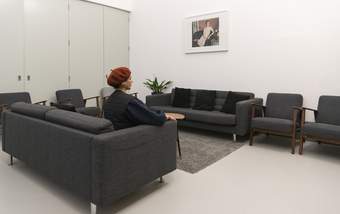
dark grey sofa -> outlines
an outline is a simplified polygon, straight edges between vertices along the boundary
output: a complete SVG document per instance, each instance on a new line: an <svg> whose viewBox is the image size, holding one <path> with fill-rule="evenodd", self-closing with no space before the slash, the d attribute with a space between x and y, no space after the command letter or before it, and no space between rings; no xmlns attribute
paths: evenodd
<svg viewBox="0 0 340 214"><path fill-rule="evenodd" d="M222 112L220 112L229 92L227 91L216 91L216 97L214 110L210 111L196 110L192 108L194 106L196 94L199 89L191 89L191 93L190 104L191 108L184 108L173 107L172 105L174 94L174 90L170 93L163 94L157 95L150 95L146 97L146 104L152 108L152 109L159 110L166 112L171 112L180 113L185 115L185 120L179 120L178 123L179 126L191 127L233 134L235 141L236 139L236 135L240 135L243 136L249 133L251 112L251 108L253 103L258 104L262 106L263 100L259 98L254 98L254 93L244 92L237 92L245 95L249 95L251 99L243 101L238 102L236 105L236 114L229 114Z"/></svg>
<svg viewBox="0 0 340 214"><path fill-rule="evenodd" d="M39 171L46 176L89 201L93 207L111 204L116 200L136 190L142 186L176 169L176 148L177 126L175 121L166 122L162 127L143 125L117 131L113 130L112 123L105 119L92 117L77 113L52 108L45 106L20 103L16 103L11 106L11 110L3 113L3 123L2 150L14 157L24 162L29 166Z"/></svg>

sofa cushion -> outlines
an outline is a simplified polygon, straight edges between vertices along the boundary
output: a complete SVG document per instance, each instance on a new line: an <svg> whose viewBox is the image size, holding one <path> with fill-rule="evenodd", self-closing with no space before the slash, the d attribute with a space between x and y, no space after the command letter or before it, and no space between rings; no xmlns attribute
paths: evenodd
<svg viewBox="0 0 340 214"><path fill-rule="evenodd" d="M191 89L179 88L175 88L174 93L174 99L172 105L175 107L190 107L190 101Z"/></svg>
<svg viewBox="0 0 340 214"><path fill-rule="evenodd" d="M213 110L215 105L216 91L204 90L198 90L196 94L195 103L193 107L193 109L202 110L206 110L211 111Z"/></svg>
<svg viewBox="0 0 340 214"><path fill-rule="evenodd" d="M308 122L310 123L305 123L304 126L303 131L305 135L310 136L318 137L327 139L332 140L340 140L340 126L328 124L320 123L316 123Z"/></svg>
<svg viewBox="0 0 340 214"><path fill-rule="evenodd" d="M114 129L112 124L111 121L102 118L98 118L81 114L79 113L68 111L56 109L55 110L51 110L46 113L46 120L55 123L65 126L81 130L95 134L98 134L113 131Z"/></svg>
<svg viewBox="0 0 340 214"><path fill-rule="evenodd" d="M221 112L233 114L237 113L236 112L236 103L240 101L247 100L251 98L249 95L247 95L235 92L229 92L225 102L221 110Z"/></svg>
<svg viewBox="0 0 340 214"><path fill-rule="evenodd" d="M186 113L185 112L186 118L184 119L188 120L207 123L213 124L224 125L235 125L236 123L236 116L233 114L228 114L217 111L205 111L189 109Z"/></svg>
<svg viewBox="0 0 340 214"><path fill-rule="evenodd" d="M257 118L253 118L251 122L251 127L253 128L269 130L281 132L285 132L287 133L291 132L293 123L291 120L281 119L277 118L263 117L255 117Z"/></svg>
<svg viewBox="0 0 340 214"><path fill-rule="evenodd" d="M22 102L16 102L18 103L13 103L11 106L11 110L16 113L18 113L29 116L45 120L45 113L54 108L52 107L36 104L30 104Z"/></svg>

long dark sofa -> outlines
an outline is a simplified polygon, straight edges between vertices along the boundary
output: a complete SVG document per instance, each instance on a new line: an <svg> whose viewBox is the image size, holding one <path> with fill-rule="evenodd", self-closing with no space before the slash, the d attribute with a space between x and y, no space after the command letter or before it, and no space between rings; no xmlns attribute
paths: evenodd
<svg viewBox="0 0 340 214"><path fill-rule="evenodd" d="M114 131L112 123L105 119L92 117L73 112L56 109L45 106L21 103L16 103L11 106L11 111L3 112L2 118L3 122L2 150L10 155L12 161L14 157L26 163L29 167L33 168L54 181L87 200L91 203L91 207L110 205L116 200L136 190L146 184L176 169L176 147L177 125L175 121L166 122L162 127L143 125L121 130Z"/></svg>
<svg viewBox="0 0 340 214"><path fill-rule="evenodd" d="M220 111L227 98L229 91L216 91L216 96L214 110L212 111L196 110L192 108L195 102L197 92L202 89L191 89L190 100L190 108L173 107L172 105L174 97L174 90L170 93L146 96L146 104L153 109L168 112L180 113L185 115L185 119L177 121L179 126L197 128L233 134L235 141L237 135L243 136L249 133L252 103L262 105L263 101L261 98L254 98L254 94L249 92L236 92L244 95L248 95L250 99L238 102L236 105L236 114L228 114Z"/></svg>

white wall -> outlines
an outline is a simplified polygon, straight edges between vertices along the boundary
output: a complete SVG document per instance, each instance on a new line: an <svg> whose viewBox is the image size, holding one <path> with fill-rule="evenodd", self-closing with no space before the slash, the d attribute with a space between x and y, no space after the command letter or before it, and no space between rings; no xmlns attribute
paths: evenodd
<svg viewBox="0 0 340 214"><path fill-rule="evenodd" d="M150 92L142 85L142 81L155 75L160 78L174 81L174 86L183 87L243 91L253 91L257 97L266 97L268 92L292 92L303 93L305 100L305 105L316 108L318 95L325 94L333 94L340 95L340 14L338 10L340 4L339 0L327 0L323 1L315 0L216 0L212 1L194 0L134 0L134 7L131 17L130 52L130 64L133 71L135 84L133 90L140 92L141 99ZM184 54L184 44L183 21L185 17L220 10L226 10L230 12L229 52L220 53Z"/></svg>
<svg viewBox="0 0 340 214"><path fill-rule="evenodd" d="M124 10L129 11L133 10L132 9L132 0L86 0L88 1L97 3L113 7Z"/></svg>

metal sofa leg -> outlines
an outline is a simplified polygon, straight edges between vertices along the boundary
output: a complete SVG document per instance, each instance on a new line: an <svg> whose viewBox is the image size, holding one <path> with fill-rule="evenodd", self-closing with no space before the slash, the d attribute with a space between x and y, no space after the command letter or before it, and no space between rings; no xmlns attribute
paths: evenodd
<svg viewBox="0 0 340 214"><path fill-rule="evenodd" d="M255 134L253 130L251 130L250 133L249 145L252 146L253 145L253 141L254 135Z"/></svg>
<svg viewBox="0 0 340 214"><path fill-rule="evenodd" d="M91 214L96 214L97 208L97 206L95 204L91 203Z"/></svg>
<svg viewBox="0 0 340 214"><path fill-rule="evenodd" d="M10 155L10 161L9 165L12 166L13 166L13 157L14 156Z"/></svg>
<svg viewBox="0 0 340 214"><path fill-rule="evenodd" d="M233 137L233 141L236 142L237 140L237 136L234 132Z"/></svg>

